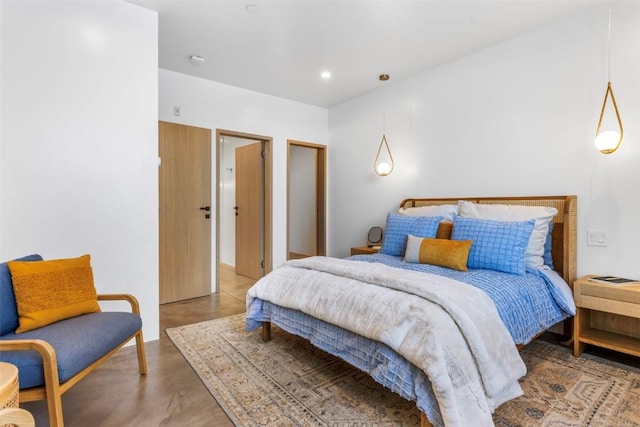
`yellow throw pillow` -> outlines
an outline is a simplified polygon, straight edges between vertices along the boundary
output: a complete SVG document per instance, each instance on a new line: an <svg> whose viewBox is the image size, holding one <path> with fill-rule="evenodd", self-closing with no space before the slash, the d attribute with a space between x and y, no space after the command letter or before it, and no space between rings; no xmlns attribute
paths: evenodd
<svg viewBox="0 0 640 427"><path fill-rule="evenodd" d="M81 315L100 311L91 268L89 254L76 258L27 262L13 261L6 262L11 273L19 320L19 326L15 333L20 333L35 329L65 319Z"/></svg>
<svg viewBox="0 0 640 427"><path fill-rule="evenodd" d="M407 241L407 248L405 254L405 261L411 263L418 263L435 265L467 272L467 262L470 249L472 244L472 240L455 240L424 238L417 237L409 235Z"/></svg>
<svg viewBox="0 0 640 427"><path fill-rule="evenodd" d="M440 221L436 236L437 239L450 239L452 233L453 223L448 221Z"/></svg>

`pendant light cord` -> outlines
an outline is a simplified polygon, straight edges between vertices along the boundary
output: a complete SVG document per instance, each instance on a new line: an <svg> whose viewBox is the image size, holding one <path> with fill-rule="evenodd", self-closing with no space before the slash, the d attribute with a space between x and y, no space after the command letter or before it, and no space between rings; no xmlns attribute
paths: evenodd
<svg viewBox="0 0 640 427"><path fill-rule="evenodd" d="M386 134L386 111L383 111L383 135Z"/></svg>
<svg viewBox="0 0 640 427"><path fill-rule="evenodd" d="M609 8L608 23L608 81L612 80L611 79L611 25L612 19L611 4Z"/></svg>

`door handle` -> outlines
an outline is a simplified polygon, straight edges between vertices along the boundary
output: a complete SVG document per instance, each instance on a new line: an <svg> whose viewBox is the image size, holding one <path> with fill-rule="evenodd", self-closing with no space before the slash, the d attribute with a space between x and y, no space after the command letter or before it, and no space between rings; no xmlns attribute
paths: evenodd
<svg viewBox="0 0 640 427"><path fill-rule="evenodd" d="M212 210L211 209L210 206L205 206L203 207L198 208L201 210L208 211Z"/></svg>

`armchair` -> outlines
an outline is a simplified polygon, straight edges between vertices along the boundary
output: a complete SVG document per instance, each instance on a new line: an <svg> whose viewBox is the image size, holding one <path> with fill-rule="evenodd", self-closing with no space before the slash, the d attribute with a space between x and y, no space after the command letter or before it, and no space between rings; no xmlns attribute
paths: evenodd
<svg viewBox="0 0 640 427"><path fill-rule="evenodd" d="M139 372L143 376L147 371L141 320L138 302L134 296L126 294L110 295L98 295L98 301L115 300L126 300L131 306L131 312L95 312L66 319L22 333L15 333L15 326L18 321L11 277L7 264L3 262L0 266L0 361L8 362L18 367L19 373L19 401L24 402L47 399L50 427L60 427L64 426L61 396L133 338L136 340ZM38 254L20 259L24 261L38 261L42 259Z"/></svg>

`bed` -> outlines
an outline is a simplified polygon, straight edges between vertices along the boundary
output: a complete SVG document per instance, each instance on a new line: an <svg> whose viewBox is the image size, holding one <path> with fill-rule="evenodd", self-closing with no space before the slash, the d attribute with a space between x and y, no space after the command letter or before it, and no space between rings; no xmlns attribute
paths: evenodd
<svg viewBox="0 0 640 427"><path fill-rule="evenodd" d="M377 382L416 404L421 414L421 426L492 425L491 414L501 404L522 394L518 381L527 372L517 350L550 328L570 336L570 319L575 312L570 287L576 277L576 230L577 198L573 196L541 196L535 197L404 199L400 205L400 213L389 213L381 253L374 255L358 255L342 259L319 257L289 261L257 282L247 293L246 330L252 331L262 327L263 339L269 340L271 324L306 339L319 348L341 358L366 372ZM424 257L420 249L432 245L446 247L444 265L438 257L444 252L436 251L436 258ZM467 247L467 257L461 267L457 260L460 245ZM491 257L485 258L487 247L491 247ZM528 218L530 210L536 212L536 218ZM533 246L535 233L539 241Z"/></svg>

